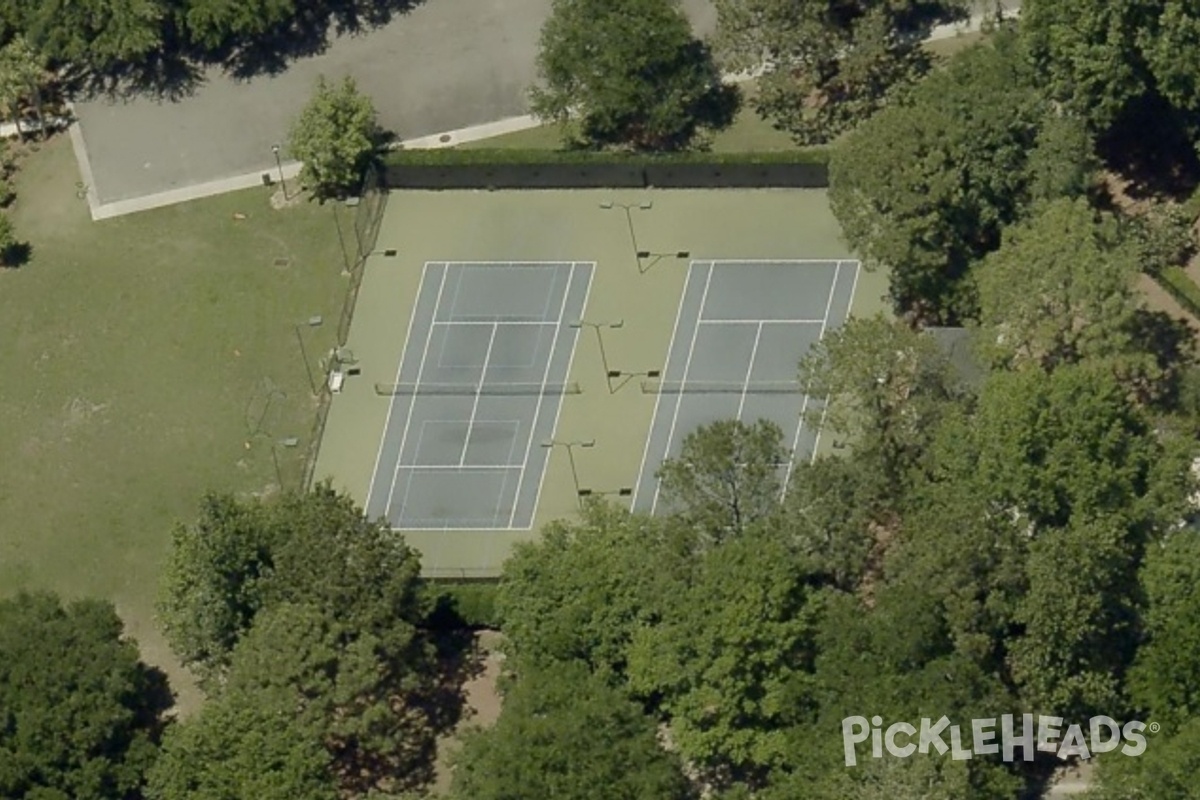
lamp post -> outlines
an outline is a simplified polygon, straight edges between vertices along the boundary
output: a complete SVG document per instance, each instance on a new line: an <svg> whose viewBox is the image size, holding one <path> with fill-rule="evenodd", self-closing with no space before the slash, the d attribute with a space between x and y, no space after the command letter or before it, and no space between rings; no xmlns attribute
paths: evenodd
<svg viewBox="0 0 1200 800"><path fill-rule="evenodd" d="M577 499L581 508L583 504L583 498L588 495L589 491L581 489L574 454L574 447L591 448L595 446L595 440L574 440L566 441L551 439L542 442L541 447L549 449L558 446L565 448L567 452Z"/></svg>
<svg viewBox="0 0 1200 800"><path fill-rule="evenodd" d="M319 315L313 315L304 323L297 323L293 325L296 338L305 366L311 390L314 397L319 393L319 388L315 377L313 373L301 330L302 326L306 325L313 328L318 327L322 324L323 318Z"/></svg>
<svg viewBox="0 0 1200 800"><path fill-rule="evenodd" d="M623 328L623 320L617 320L597 323L584 320L577 320L569 323L570 328L577 329L588 327L595 330L607 383L611 394L614 390L611 382L613 378L621 376L621 372L610 368L607 359L606 349L601 331L605 329L618 329Z"/></svg>
<svg viewBox="0 0 1200 800"><path fill-rule="evenodd" d="M640 267L641 259L650 257L649 251L639 251L632 215L633 208L647 211L653 208L653 201L644 201L634 204L619 203L609 200L600 203L600 208L607 210L618 208L624 211L633 248Z"/></svg>
<svg viewBox="0 0 1200 800"><path fill-rule="evenodd" d="M679 251L673 254L665 253L654 253L648 250L640 250L636 237L635 227L632 214L633 210L647 211L653 209L653 201L642 201L638 203L620 203L609 200L599 203L601 209L609 210L616 208L623 210L626 218L630 239L632 244L639 273L644 274L663 258L672 255L681 259L690 257L690 251ZM653 257L654 261L647 265L643 266L643 261Z"/></svg>
<svg viewBox="0 0 1200 800"><path fill-rule="evenodd" d="M283 171L280 153L280 147L277 143L271 146L276 162L281 186L285 201L290 200Z"/></svg>

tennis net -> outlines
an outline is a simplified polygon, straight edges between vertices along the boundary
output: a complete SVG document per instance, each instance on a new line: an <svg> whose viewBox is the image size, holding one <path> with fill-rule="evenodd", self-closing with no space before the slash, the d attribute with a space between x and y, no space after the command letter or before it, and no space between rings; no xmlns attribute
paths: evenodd
<svg viewBox="0 0 1200 800"><path fill-rule="evenodd" d="M583 393L577 382L544 384L540 383L486 383L481 386L477 384L453 384L429 382L386 384L375 383L376 394L387 396L534 396L574 395Z"/></svg>
<svg viewBox="0 0 1200 800"><path fill-rule="evenodd" d="M731 381L672 381L648 380L641 383L643 393L648 394L797 394L803 394L803 388L798 381L761 381L748 383Z"/></svg>

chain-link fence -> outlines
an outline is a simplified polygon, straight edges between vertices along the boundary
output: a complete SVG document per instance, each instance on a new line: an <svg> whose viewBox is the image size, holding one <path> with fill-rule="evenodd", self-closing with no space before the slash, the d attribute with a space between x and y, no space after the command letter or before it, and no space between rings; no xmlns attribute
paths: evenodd
<svg viewBox="0 0 1200 800"><path fill-rule="evenodd" d="M374 251L387 201L387 194L378 169L372 166L365 175L359 197L346 203L353 206L355 257L349 268L348 283L338 323L336 343L338 350L347 344L352 319L367 260ZM318 454L329 412L332 395L327 381L323 379L317 402L316 417L309 437L302 484L303 491L312 487ZM329 364L330 369L337 365Z"/></svg>

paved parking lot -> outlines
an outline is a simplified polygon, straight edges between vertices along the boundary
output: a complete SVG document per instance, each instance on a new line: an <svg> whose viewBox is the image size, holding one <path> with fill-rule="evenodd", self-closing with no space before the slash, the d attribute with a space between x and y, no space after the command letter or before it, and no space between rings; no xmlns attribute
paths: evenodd
<svg viewBox="0 0 1200 800"><path fill-rule="evenodd" d="M91 170L90 183L95 202L102 205L180 189L271 168L275 164L270 147L284 138L291 121L309 96L319 74L335 80L349 73L376 103L382 126L408 139L526 114L526 91L535 78L535 59L540 28L550 8L550 0L428 0L423 4L371 33L336 39L324 54L295 62L285 73L238 82L215 69L192 95L176 102L145 99L122 101L94 100L75 104ZM716 20L711 0L684 0L683 4L701 34L709 32Z"/></svg>

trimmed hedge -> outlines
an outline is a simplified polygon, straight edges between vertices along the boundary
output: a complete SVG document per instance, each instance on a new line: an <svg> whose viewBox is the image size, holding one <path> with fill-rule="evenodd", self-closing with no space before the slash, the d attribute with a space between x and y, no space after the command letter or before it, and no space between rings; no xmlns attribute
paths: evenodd
<svg viewBox="0 0 1200 800"><path fill-rule="evenodd" d="M658 154L571 150L459 150L449 149L393 151L383 158L384 183L392 189L536 189L611 188L823 188L828 186L828 149L814 149L753 153L721 153L691 152Z"/></svg>
<svg viewBox="0 0 1200 800"><path fill-rule="evenodd" d="M496 606L498 583L494 581L431 582L425 584L425 590L433 600L434 608L428 620L431 627L439 629L499 629L500 621Z"/></svg>
<svg viewBox="0 0 1200 800"><path fill-rule="evenodd" d="M717 153L693 151L655 154L611 151L513 149L477 149L463 150L451 148L406 150L400 149L388 152L383 158L384 166L448 166L469 165L480 166L525 165L533 166L557 164L584 165L624 165L639 166L685 164L700 164L718 166L788 164L811 164L828 165L831 150L825 146L794 150L736 153Z"/></svg>
<svg viewBox="0 0 1200 800"><path fill-rule="evenodd" d="M1157 282L1182 305L1187 312L1200 319L1200 287L1187 274L1182 267L1174 266L1162 270L1156 277Z"/></svg>

